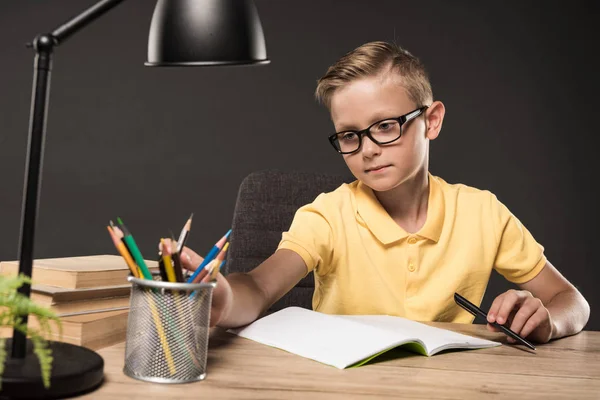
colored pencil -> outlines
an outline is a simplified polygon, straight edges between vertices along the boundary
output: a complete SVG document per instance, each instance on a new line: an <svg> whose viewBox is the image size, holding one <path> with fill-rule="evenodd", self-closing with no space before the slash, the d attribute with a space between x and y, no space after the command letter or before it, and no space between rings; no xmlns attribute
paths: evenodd
<svg viewBox="0 0 600 400"><path fill-rule="evenodd" d="M172 259L170 255L170 249L168 249L166 242L161 238L162 255L165 266L166 273L168 280L168 282L177 282L176 276L173 268Z"/></svg>
<svg viewBox="0 0 600 400"><path fill-rule="evenodd" d="M200 275L197 276L195 281L191 283L198 283L203 280L210 276L211 272L215 267L217 264L218 263L216 259L214 259L208 263L204 269L205 271L206 269L206 274L202 280L200 279Z"/></svg>
<svg viewBox="0 0 600 400"><path fill-rule="evenodd" d="M217 277L218 274L223 267L226 262L226 260L223 260L210 271L210 280L212 281L216 281Z"/></svg>
<svg viewBox="0 0 600 400"><path fill-rule="evenodd" d="M108 231L115 246L120 254L124 259L127 265L134 277L139 278L138 269L130 254L125 245L115 234L114 230L109 226L107 226Z"/></svg>
<svg viewBox="0 0 600 400"><path fill-rule="evenodd" d="M228 238L231 233L231 228L211 249L202 262L190 277L189 277L187 282L190 283L194 282L200 273L221 250Z"/></svg>
<svg viewBox="0 0 600 400"><path fill-rule="evenodd" d="M176 272L178 282L185 282L185 279L183 275L183 270L181 262L181 253L184 247L190 232L192 223L193 214L192 212L181 231L177 242L176 255L175 254L177 267Z"/></svg>
<svg viewBox="0 0 600 400"><path fill-rule="evenodd" d="M160 320L159 314L154 301L154 297L150 296L149 301L149 305L151 309L151 312L159 337L167 362L171 375L174 375L176 373L176 369L166 337L163 327Z"/></svg>
<svg viewBox="0 0 600 400"><path fill-rule="evenodd" d="M186 278L183 275L183 267L181 264L181 253L190 234L190 230L192 229L192 218L194 217L194 213L192 213L181 230L179 234L179 238L177 241L177 266L178 268L176 272L177 274L177 280L180 282L185 282Z"/></svg>
<svg viewBox="0 0 600 400"><path fill-rule="evenodd" d="M148 268L138 247L133 237L127 228L124 224L120 217L118 217L117 220L119 224L119 228L123 231L124 237L123 239L127 245L133 257L141 271L144 278L152 280L152 275Z"/></svg>
<svg viewBox="0 0 600 400"><path fill-rule="evenodd" d="M227 242L214 260L215 261L208 273L210 276L210 280L215 280L218 273L220 269L221 264L224 260L225 259L225 255L229 246L229 242Z"/></svg>
<svg viewBox="0 0 600 400"><path fill-rule="evenodd" d="M120 228L115 225L114 224L112 220L110 222L111 227L113 231L117 237L125 247L127 251L131 256L131 252L127 245L127 243L122 239L124 239L124 235ZM137 275L139 278L143 278L143 275L139 266L138 267L136 263Z"/></svg>
<svg viewBox="0 0 600 400"><path fill-rule="evenodd" d="M177 242L177 253L180 254L186 242L190 232L192 223L193 213L192 213L188 219L181 232L179 238Z"/></svg>

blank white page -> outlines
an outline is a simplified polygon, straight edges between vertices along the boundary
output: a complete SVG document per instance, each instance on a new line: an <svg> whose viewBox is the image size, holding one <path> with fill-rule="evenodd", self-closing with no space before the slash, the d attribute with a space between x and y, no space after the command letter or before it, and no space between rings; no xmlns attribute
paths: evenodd
<svg viewBox="0 0 600 400"><path fill-rule="evenodd" d="M390 331L403 336L413 336L420 339L425 345L428 355L432 355L442 350L449 348L461 348L465 349L474 348L483 348L499 346L501 343L496 342L474 337L444 329L431 326L404 318L395 316L381 315L344 315L339 317L347 320L361 323L384 330Z"/></svg>
<svg viewBox="0 0 600 400"><path fill-rule="evenodd" d="M297 307L289 307L264 317L242 328L232 329L228 331L243 337L342 369L373 355L405 343L417 340L419 332L406 329L389 329L389 322L386 326L374 326L366 321L361 321L343 316L325 314Z"/></svg>

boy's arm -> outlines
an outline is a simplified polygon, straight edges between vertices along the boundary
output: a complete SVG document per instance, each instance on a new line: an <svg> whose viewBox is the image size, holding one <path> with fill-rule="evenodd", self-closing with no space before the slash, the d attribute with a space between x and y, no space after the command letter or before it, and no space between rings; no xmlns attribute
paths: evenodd
<svg viewBox="0 0 600 400"><path fill-rule="evenodd" d="M303 259L296 252L286 249L279 249L275 253L253 270L247 273L232 273L224 277L220 272L217 276L217 283L212 295L210 326L217 325L224 328L239 327L253 322L272 305L296 285L307 273L307 267ZM188 247L184 247L182 254L182 265L189 270L193 270L202 262L203 258ZM203 280L209 278L206 272L202 271L200 275Z"/></svg>
<svg viewBox="0 0 600 400"><path fill-rule="evenodd" d="M272 305L296 285L307 273L306 264L298 254L290 250L280 249L257 267L248 273L233 273L228 275L226 279L231 287L231 300L224 310L221 318L217 325L226 328L242 326L254 321Z"/></svg>
<svg viewBox="0 0 600 400"><path fill-rule="evenodd" d="M542 343L561 337L575 334L581 331L589 319L590 309L589 304L577 289L550 263L546 262L544 267L537 276L527 282L519 284L520 290L510 290L502 294L495 299L488 313L488 322L496 322L503 324L511 319L510 329L524 337L530 336L535 340Z"/></svg>

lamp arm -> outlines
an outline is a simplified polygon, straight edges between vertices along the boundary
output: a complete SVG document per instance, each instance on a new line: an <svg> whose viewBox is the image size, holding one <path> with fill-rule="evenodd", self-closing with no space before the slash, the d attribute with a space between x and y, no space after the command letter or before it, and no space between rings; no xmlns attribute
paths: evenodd
<svg viewBox="0 0 600 400"><path fill-rule="evenodd" d="M120 3L125 0L101 0L81 13L54 30L51 34L54 37L56 45L60 44L69 37Z"/></svg>
<svg viewBox="0 0 600 400"><path fill-rule="evenodd" d="M39 204L39 198L46 131L47 110L52 62L53 51L54 47L120 3L125 0L102 0L70 20L49 34L38 35L27 47L33 47L37 53L34 62L33 88L30 111L28 147L26 159L19 248L19 273L31 277L32 273L36 218ZM26 335L14 328L11 358L23 359L26 355ZM17 291L25 296L30 297L31 288L29 284L24 284ZM22 315L22 323L27 325L28 315Z"/></svg>

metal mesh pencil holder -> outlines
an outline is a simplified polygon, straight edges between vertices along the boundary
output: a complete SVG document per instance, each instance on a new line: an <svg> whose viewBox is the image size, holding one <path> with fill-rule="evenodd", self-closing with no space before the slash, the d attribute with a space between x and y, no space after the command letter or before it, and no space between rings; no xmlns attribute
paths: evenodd
<svg viewBox="0 0 600 400"><path fill-rule="evenodd" d="M184 383L203 380L206 376L206 366L212 293L215 283L202 283L194 284L165 282L158 280L139 279L131 276L127 280L132 283L126 338L125 361L123 372L130 377L141 380L159 383ZM155 275L154 279L161 279Z"/></svg>

